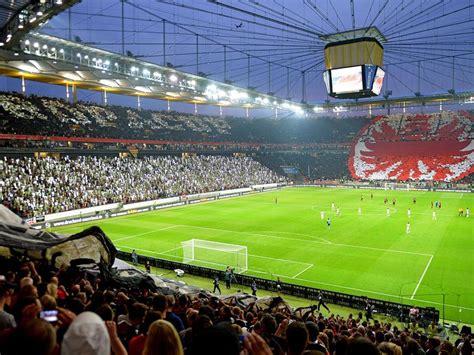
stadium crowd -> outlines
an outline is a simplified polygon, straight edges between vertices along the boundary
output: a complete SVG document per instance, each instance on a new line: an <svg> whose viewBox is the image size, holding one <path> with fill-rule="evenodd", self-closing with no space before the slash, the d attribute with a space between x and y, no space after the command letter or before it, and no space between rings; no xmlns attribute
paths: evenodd
<svg viewBox="0 0 474 355"><path fill-rule="evenodd" d="M341 120L329 117L307 118L284 117L280 118L261 118L257 120L245 119L238 117L226 117L190 114L173 111L157 111L117 106L100 106L96 104L80 102L72 105L64 100L34 96L27 97L17 93L0 93L0 132L14 134L29 134L49 136L86 137L132 139L147 139L207 141L282 144L295 143L299 144L318 143L347 143L355 136L356 132L368 122L367 118L355 117Z"/></svg>
<svg viewBox="0 0 474 355"><path fill-rule="evenodd" d="M115 202L126 203L150 200L166 197L177 196L244 187L259 184L280 182L286 180L265 167L248 157L216 156L206 156L200 155L183 157L170 156L148 157L141 159L87 157L54 159L50 158L14 158L0 160L0 200L13 211L23 217L28 217L106 204Z"/></svg>
<svg viewBox="0 0 474 355"><path fill-rule="evenodd" d="M154 292L145 287L115 288L102 281L100 277L72 278L65 268L54 269L42 263L24 259L9 260L9 268L1 258L3 274L0 279L0 353L8 355L48 355L58 354L107 355L144 354L177 355L186 354L227 355L248 354L261 355L280 354L297 355L301 354L324 355L374 355L378 354L397 355L473 355L472 339L466 334L454 342L440 338L437 325L433 323L426 328L419 328L414 318L408 327L400 329L391 324L363 318L362 312L355 316L343 317L329 313L325 315L316 311L315 306L293 310L278 303L260 308L253 302L246 307L240 306L229 298L214 297L210 294L187 294Z"/></svg>

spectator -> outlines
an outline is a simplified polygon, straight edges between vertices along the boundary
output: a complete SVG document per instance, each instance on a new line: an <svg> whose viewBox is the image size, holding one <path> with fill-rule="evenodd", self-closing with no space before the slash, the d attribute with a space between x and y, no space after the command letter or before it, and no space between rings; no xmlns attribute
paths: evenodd
<svg viewBox="0 0 474 355"><path fill-rule="evenodd" d="M286 331L287 353L289 355L302 355L309 341L308 331L304 323L295 321L289 324Z"/></svg>
<svg viewBox="0 0 474 355"><path fill-rule="evenodd" d="M170 322L163 320L157 320L150 325L143 352L143 355L183 355L184 353L179 336L174 327Z"/></svg>

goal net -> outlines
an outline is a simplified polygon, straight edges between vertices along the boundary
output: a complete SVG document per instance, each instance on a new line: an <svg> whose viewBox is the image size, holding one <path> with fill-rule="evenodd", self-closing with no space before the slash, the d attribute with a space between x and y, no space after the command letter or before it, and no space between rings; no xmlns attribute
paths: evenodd
<svg viewBox="0 0 474 355"><path fill-rule="evenodd" d="M183 262L209 267L214 267L224 268L228 266L233 267L236 273L242 273L248 270L248 259L247 248L246 246L196 239L192 239L187 241L181 242L183 253Z"/></svg>

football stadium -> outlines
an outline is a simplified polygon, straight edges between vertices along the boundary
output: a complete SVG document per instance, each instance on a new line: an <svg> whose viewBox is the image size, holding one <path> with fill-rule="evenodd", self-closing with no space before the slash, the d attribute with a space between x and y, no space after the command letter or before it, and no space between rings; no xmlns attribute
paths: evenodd
<svg viewBox="0 0 474 355"><path fill-rule="evenodd" d="M474 2L470 0L249 0L0 0L0 346L0 354L177 354L298 354L337 355L406 354L473 355L474 295L474 129Z"/></svg>

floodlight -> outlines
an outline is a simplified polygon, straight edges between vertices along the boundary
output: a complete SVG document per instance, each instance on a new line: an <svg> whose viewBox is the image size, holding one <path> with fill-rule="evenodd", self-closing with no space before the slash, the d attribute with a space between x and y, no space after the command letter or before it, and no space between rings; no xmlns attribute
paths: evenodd
<svg viewBox="0 0 474 355"><path fill-rule="evenodd" d="M169 76L169 78L171 82L177 82L178 80L177 76L173 74Z"/></svg>

